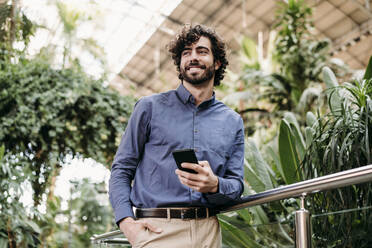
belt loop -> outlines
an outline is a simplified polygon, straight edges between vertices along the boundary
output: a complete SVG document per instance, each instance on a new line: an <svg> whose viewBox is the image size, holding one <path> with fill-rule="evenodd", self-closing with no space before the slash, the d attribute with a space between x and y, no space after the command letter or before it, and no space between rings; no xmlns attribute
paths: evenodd
<svg viewBox="0 0 372 248"><path fill-rule="evenodd" d="M206 213L208 219L209 217L209 208L206 208Z"/></svg>
<svg viewBox="0 0 372 248"><path fill-rule="evenodd" d="M171 217L170 212L170 208L167 208L167 220L169 221Z"/></svg>
<svg viewBox="0 0 372 248"><path fill-rule="evenodd" d="M195 218L197 221L198 217L198 208L195 208Z"/></svg>

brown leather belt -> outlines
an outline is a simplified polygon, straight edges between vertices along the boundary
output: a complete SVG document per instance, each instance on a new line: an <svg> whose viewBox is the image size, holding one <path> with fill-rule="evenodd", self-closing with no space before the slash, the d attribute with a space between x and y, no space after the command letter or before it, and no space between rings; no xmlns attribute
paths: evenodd
<svg viewBox="0 0 372 248"><path fill-rule="evenodd" d="M208 208L198 208L194 207L196 208L149 208L143 209L137 208L135 212L136 219L137 218L166 218L171 219L169 218L186 219L193 219L206 218L217 215L218 211Z"/></svg>

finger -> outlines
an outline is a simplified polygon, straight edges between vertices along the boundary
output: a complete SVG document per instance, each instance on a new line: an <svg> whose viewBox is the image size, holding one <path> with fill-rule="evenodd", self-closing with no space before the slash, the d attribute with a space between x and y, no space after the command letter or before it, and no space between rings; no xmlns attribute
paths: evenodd
<svg viewBox="0 0 372 248"><path fill-rule="evenodd" d="M203 181L204 175L198 174L189 173L185 172L187 173L179 173L178 175L181 177L190 181L193 181L198 182Z"/></svg>
<svg viewBox="0 0 372 248"><path fill-rule="evenodd" d="M202 184L198 181L188 180L190 179L184 178L179 176L179 181L180 179L181 183L189 187L194 187L199 188L201 185Z"/></svg>
<svg viewBox="0 0 372 248"><path fill-rule="evenodd" d="M187 163L183 163L180 165L184 168L192 169L193 170L197 172L198 173L203 173L206 171L202 168L204 167L199 165L200 164Z"/></svg>
<svg viewBox="0 0 372 248"><path fill-rule="evenodd" d="M178 175L183 177L186 178L193 180L198 180L198 176L199 176L198 174L190 173L188 173L188 172L177 169L176 169L175 173Z"/></svg>
<svg viewBox="0 0 372 248"><path fill-rule="evenodd" d="M199 191L200 189L200 187L196 186L194 186L187 184L186 183L181 181L181 183L191 189L196 190L194 191Z"/></svg>
<svg viewBox="0 0 372 248"><path fill-rule="evenodd" d="M145 221L144 224L145 228L146 227L151 231L157 233L161 233L163 230L161 228L157 227L154 226L147 221Z"/></svg>

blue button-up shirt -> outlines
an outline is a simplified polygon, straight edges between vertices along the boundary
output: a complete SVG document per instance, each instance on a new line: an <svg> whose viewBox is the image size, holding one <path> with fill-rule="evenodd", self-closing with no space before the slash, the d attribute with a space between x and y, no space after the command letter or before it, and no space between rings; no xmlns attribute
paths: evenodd
<svg viewBox="0 0 372 248"><path fill-rule="evenodd" d="M202 206L207 207L215 207L239 198L243 190L244 138L243 121L239 115L214 97L196 106L193 97L182 84L176 90L141 98L136 104L121 141L112 165L109 189L110 201L114 209L116 222L126 217L133 216L132 206L141 208ZM199 161L207 160L219 181L218 193L202 193L194 191L180 182L175 172L177 167L172 155L172 150L194 148Z"/></svg>

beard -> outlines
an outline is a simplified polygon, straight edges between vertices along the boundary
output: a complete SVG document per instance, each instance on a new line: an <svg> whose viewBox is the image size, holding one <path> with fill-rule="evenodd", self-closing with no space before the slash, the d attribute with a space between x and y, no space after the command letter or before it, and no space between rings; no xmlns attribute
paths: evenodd
<svg viewBox="0 0 372 248"><path fill-rule="evenodd" d="M215 73L215 70L214 63L210 66L206 67L205 65L195 64L190 64L187 66L183 68L181 68L181 75L184 80L193 85L199 85L210 80L214 77ZM199 66L201 67L199 68L204 70L204 72L200 74L193 75L189 73L188 72L190 66Z"/></svg>

